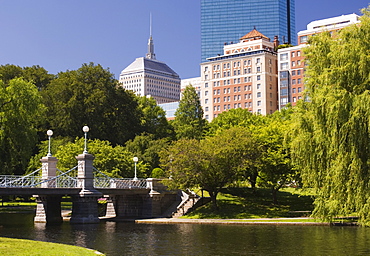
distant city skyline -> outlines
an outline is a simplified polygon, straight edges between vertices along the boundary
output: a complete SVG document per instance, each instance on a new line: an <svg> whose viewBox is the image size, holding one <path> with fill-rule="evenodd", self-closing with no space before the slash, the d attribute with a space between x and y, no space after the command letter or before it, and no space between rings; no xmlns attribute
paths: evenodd
<svg viewBox="0 0 370 256"><path fill-rule="evenodd" d="M152 32L157 60L164 62L176 72L182 79L200 76L201 51L200 32L200 0L196 1L147 0L131 1L113 0L109 1L89 0L81 0L77 1L69 0L61 1L39 0L32 1L12 0L2 0L0 11L0 65L11 64L22 66L40 65L53 74L64 71L78 69L84 63L93 62L109 69L118 80L120 72L138 57L144 57L147 51L147 44L150 31L150 13L152 13ZM296 0L295 4L296 18L296 32L303 30L310 21L353 13L360 14L360 9L368 6L368 2L363 0L351 1L336 1L332 0L324 1L314 0L310 1ZM245 30L242 34L250 32Z"/></svg>

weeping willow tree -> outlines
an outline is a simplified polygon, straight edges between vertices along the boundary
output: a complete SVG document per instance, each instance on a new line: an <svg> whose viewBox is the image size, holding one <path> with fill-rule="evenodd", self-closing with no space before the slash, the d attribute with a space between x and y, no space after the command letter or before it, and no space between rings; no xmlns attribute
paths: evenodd
<svg viewBox="0 0 370 256"><path fill-rule="evenodd" d="M308 66L306 73L306 92L310 102L301 102L296 109L296 125L294 132L293 150L295 155L296 163L302 171L302 179L305 185L316 189L315 207L313 215L327 221L332 221L335 216L347 216L351 214L357 214L362 225L370 226L370 84L370 8L362 9L363 14L360 24L349 26L335 33L324 32L310 38L309 45L305 51Z"/></svg>

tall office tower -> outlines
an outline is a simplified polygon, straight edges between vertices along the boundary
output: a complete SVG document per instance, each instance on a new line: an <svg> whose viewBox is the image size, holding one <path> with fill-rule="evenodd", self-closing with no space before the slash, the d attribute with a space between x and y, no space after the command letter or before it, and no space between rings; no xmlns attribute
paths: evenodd
<svg viewBox="0 0 370 256"><path fill-rule="evenodd" d="M276 37L273 42L267 37L255 29L240 38L238 43L224 45L223 54L208 59L208 61L201 63L201 102L205 115L205 119L210 121L221 113L230 109L242 108L254 113L264 114L262 115L271 114L277 110L277 55L275 50L278 45L278 41Z"/></svg>
<svg viewBox="0 0 370 256"><path fill-rule="evenodd" d="M148 43L148 52L145 57L138 58L122 71L120 75L119 82L125 89L133 91L136 95L152 97L156 100L157 104L179 101L180 99L180 87L181 81L177 73L174 71L166 64L157 60L154 53L154 46L152 36L151 34Z"/></svg>
<svg viewBox="0 0 370 256"><path fill-rule="evenodd" d="M292 47L280 49L278 51L278 58L279 78L278 82L279 94L279 109L284 108L289 103L293 106L295 106L298 100L302 99L304 88L304 74L306 66L304 60L303 48L307 46L308 38L313 35L325 31L331 31L329 32L337 31L349 25L359 23L360 21L359 16L355 14L351 14L330 18L310 22L307 26L308 29L298 32L298 37L299 45Z"/></svg>
<svg viewBox="0 0 370 256"><path fill-rule="evenodd" d="M205 62L207 58L216 56L223 53L223 44L230 41L237 42L244 35L245 31L250 31L255 28L267 37L272 38L277 35L281 43L288 42L292 44L296 44L295 23L295 0L201 0L201 42L202 62Z"/></svg>

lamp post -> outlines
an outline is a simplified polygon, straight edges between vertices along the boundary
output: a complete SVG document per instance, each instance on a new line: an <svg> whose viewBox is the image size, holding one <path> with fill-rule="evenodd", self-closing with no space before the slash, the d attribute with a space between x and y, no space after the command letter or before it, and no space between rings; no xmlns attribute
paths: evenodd
<svg viewBox="0 0 370 256"><path fill-rule="evenodd" d="M137 172L136 165L138 161L138 157L134 157L133 159L135 167L135 169L134 180L133 178L134 181L138 180L137 176Z"/></svg>
<svg viewBox="0 0 370 256"><path fill-rule="evenodd" d="M83 154L88 154L87 147L87 133L89 132L89 128L88 126L84 126L82 129L85 134L85 136L84 149Z"/></svg>
<svg viewBox="0 0 370 256"><path fill-rule="evenodd" d="M50 157L52 156L51 151L51 136L53 135L53 131L52 130L48 130L47 133L49 142L48 140L48 151L47 156Z"/></svg>

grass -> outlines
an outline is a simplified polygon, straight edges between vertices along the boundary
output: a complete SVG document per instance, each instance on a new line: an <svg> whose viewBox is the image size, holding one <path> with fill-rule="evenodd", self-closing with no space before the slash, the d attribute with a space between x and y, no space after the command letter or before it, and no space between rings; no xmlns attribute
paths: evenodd
<svg viewBox="0 0 370 256"><path fill-rule="evenodd" d="M296 217L307 217L313 209L313 202L312 195L309 190L305 190L290 188L285 188L278 192L278 198L279 204L273 204L272 200L271 191L266 189L260 189L253 190L250 188L225 188L217 197L219 210L215 211L211 210L211 204L208 204L197 209L184 218L192 218L205 219L209 218L220 219L239 219L262 218L273 218Z"/></svg>
<svg viewBox="0 0 370 256"><path fill-rule="evenodd" d="M20 239L16 239L6 238L0 237L0 255L5 255L9 256L16 255L21 255L25 256L32 255L32 256L37 255L60 256L73 256L82 255L87 256L92 255L90 256L101 254L99 252L86 248L69 245L52 243L36 241Z"/></svg>

